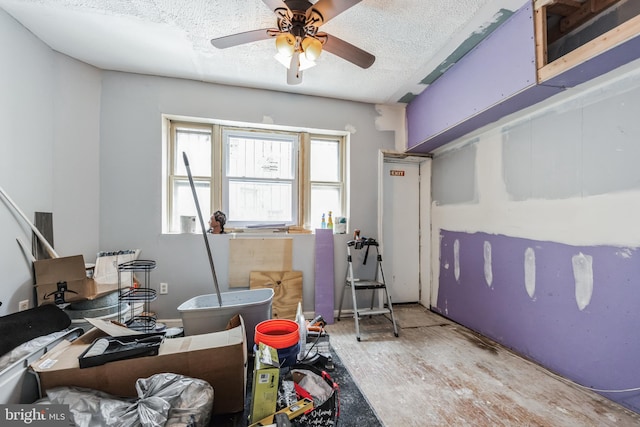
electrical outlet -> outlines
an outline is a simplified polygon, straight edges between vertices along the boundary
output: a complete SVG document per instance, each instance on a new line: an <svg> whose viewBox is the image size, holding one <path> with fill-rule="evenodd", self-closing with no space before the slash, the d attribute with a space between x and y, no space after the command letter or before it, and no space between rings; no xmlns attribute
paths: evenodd
<svg viewBox="0 0 640 427"><path fill-rule="evenodd" d="M160 294L168 294L168 283L160 283Z"/></svg>
<svg viewBox="0 0 640 427"><path fill-rule="evenodd" d="M19 302L18 312L19 311L23 311L29 309L29 300L23 300Z"/></svg>

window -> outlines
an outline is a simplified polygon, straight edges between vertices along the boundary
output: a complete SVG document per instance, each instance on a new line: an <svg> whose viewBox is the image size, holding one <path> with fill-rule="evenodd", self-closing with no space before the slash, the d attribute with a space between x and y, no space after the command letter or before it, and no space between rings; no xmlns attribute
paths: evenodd
<svg viewBox="0 0 640 427"><path fill-rule="evenodd" d="M312 137L310 141L310 182L311 204L310 211L312 220L311 224L316 228L320 228L322 213L327 216L331 211L334 223L337 217L343 216L343 178L344 172L342 168L342 144L340 139L328 139L316 137Z"/></svg>
<svg viewBox="0 0 640 427"><path fill-rule="evenodd" d="M298 136L290 134L283 135L245 132L237 129L224 129L223 134L224 169L223 180L223 205L230 221L237 226L242 226L276 224L280 226L297 225L297 192L293 190L297 187L297 171Z"/></svg>
<svg viewBox="0 0 640 427"><path fill-rule="evenodd" d="M227 214L226 228L304 226L310 229L320 227L322 214L331 211L334 218L346 215L345 190L345 136L285 130L230 126L215 124L168 120L166 192L166 231L180 232L180 216L197 216L195 204L182 153L187 155L203 219L207 221L212 211L221 210Z"/></svg>

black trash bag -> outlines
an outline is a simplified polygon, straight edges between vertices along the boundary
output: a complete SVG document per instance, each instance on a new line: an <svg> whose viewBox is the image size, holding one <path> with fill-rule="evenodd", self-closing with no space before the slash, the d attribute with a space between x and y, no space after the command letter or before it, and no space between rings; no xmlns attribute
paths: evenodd
<svg viewBox="0 0 640 427"><path fill-rule="evenodd" d="M332 379L326 371L322 371L310 365L294 365L284 376L280 382L277 405L278 410L284 409L302 398L307 397L313 400L315 409L291 420L291 425L299 427L319 426L326 427L336 427L339 416L339 386Z"/></svg>

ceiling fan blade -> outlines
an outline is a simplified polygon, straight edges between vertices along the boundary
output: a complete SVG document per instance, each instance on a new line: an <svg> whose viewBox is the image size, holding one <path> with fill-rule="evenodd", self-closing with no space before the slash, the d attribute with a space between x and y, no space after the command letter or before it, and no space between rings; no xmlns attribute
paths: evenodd
<svg viewBox="0 0 640 427"><path fill-rule="evenodd" d="M318 0L307 12L307 18L313 9L323 17L323 25L339 14L359 3L362 0Z"/></svg>
<svg viewBox="0 0 640 427"><path fill-rule="evenodd" d="M262 0L271 11L274 11L280 8L287 8L286 4L281 0Z"/></svg>
<svg viewBox="0 0 640 427"><path fill-rule="evenodd" d="M302 72L300 69L299 53L295 52L292 56L290 65L287 71L287 84L292 85L296 85L302 83Z"/></svg>
<svg viewBox="0 0 640 427"><path fill-rule="evenodd" d="M323 46L323 50L330 52L364 69L368 68L375 62L375 56L337 37L324 33L318 33L320 37L326 37L326 41Z"/></svg>
<svg viewBox="0 0 640 427"><path fill-rule="evenodd" d="M274 34L280 32L276 29L261 29L259 30L254 30L216 38L211 40L212 45L217 48L223 49L248 43L267 39L272 37Z"/></svg>

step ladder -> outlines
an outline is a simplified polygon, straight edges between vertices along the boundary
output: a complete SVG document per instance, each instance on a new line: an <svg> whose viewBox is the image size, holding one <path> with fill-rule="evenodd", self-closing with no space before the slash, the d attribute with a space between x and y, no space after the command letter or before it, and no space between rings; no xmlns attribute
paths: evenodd
<svg viewBox="0 0 640 427"><path fill-rule="evenodd" d="M362 239L347 241L347 257L348 265L345 282L341 296L337 320L341 320L344 297L347 288L351 289L352 300L353 304L353 316L355 320L356 335L357 341L361 340L360 334L359 321L361 316L385 315L389 313L391 324L392 322L395 337L399 336L394 314L391 298L389 294L385 283L382 265L382 257L379 250L379 244L375 239L367 238ZM353 259L351 253L351 248L358 250L365 248L366 252L362 264L366 264L370 247L375 247L376 251L376 260L377 264L374 280L364 280L354 277L353 268ZM372 294L370 307L364 309L358 308L357 299L357 291L362 291L365 290L370 290ZM383 300L378 307L374 307L375 297L376 293L383 294Z"/></svg>

